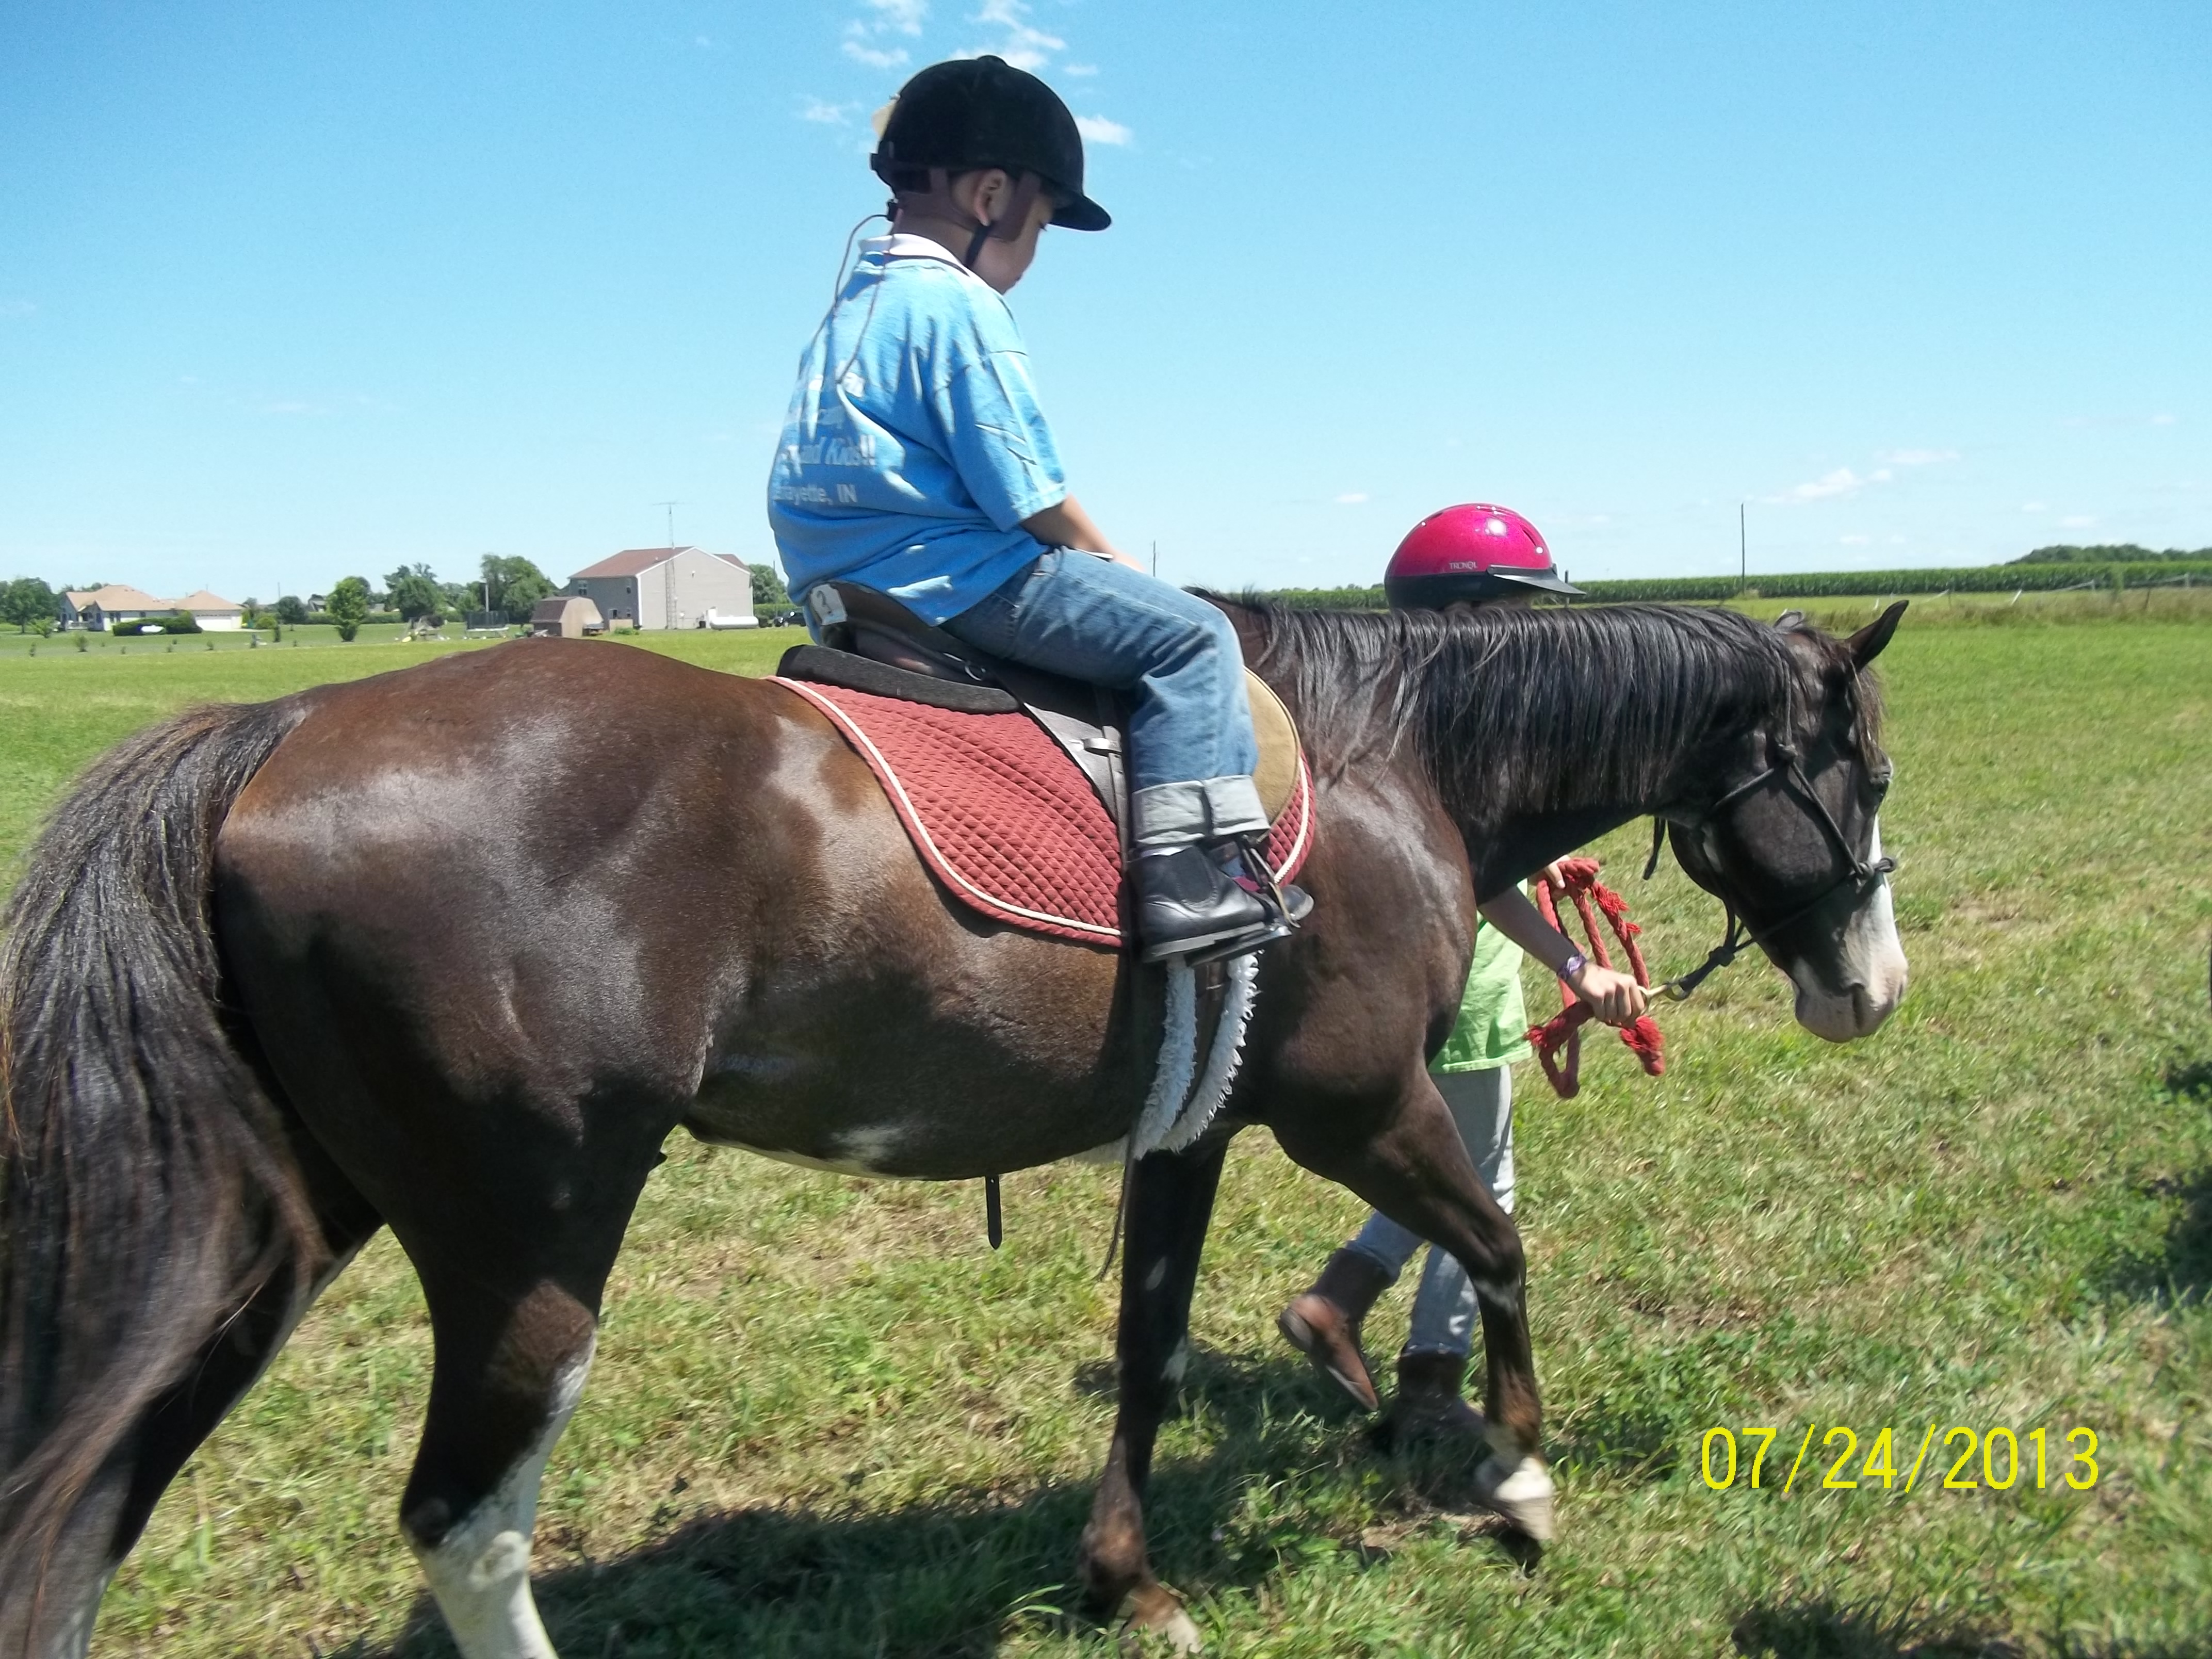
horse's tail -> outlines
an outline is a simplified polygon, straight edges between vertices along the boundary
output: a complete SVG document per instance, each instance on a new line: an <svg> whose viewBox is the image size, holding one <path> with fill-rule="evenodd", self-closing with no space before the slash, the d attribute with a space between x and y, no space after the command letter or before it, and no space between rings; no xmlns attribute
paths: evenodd
<svg viewBox="0 0 2212 1659"><path fill-rule="evenodd" d="M198 1349L279 1273L308 1261L314 1221L275 1104L230 1030L208 907L216 834L238 793L307 709L298 697L264 705L204 707L137 735L103 757L68 796L40 836L0 922L0 1648L10 1656L40 1624L40 1589L76 1510L149 1405L180 1378Z"/></svg>

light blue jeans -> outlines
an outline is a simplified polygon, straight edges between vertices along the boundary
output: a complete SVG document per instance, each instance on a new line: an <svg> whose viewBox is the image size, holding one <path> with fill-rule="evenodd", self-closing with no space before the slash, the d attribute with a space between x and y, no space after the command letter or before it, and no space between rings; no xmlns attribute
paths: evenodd
<svg viewBox="0 0 2212 1659"><path fill-rule="evenodd" d="M1144 847L1173 847L1232 835L1265 833L1268 825L1250 775L1258 762L1238 639L1226 617L1211 605L1139 570L1088 554L1052 548L973 607L945 621L945 630L978 649L1021 664L1132 693L1128 738L1133 842Z"/></svg>
<svg viewBox="0 0 2212 1659"><path fill-rule="evenodd" d="M1510 1215L1514 1206L1514 1170L1511 1136L1510 1067L1501 1066L1479 1071L1433 1073L1432 1078L1481 1176L1502 1209ZM1414 1300L1405 1353L1443 1352L1465 1358L1471 1355L1478 1312L1474 1290L1457 1258L1431 1245ZM1347 1247L1368 1255L1388 1271L1393 1281L1426 1241L1376 1211Z"/></svg>

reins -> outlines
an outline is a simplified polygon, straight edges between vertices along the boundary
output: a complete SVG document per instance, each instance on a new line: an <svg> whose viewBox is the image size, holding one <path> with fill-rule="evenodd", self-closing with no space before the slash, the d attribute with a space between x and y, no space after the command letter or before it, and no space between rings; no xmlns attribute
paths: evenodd
<svg viewBox="0 0 2212 1659"><path fill-rule="evenodd" d="M1627 917L1626 901L1596 878L1601 866L1595 859L1578 857L1559 860L1561 880L1555 884L1547 873L1533 884L1537 906L1545 921L1564 933L1564 902L1571 899L1580 917L1589 943L1589 956L1602 968L1614 967L1597 921L1597 912L1604 915L1627 958L1632 975L1638 984L1650 989L1649 973L1637 939L1642 928ZM1594 1017L1594 1011L1561 980L1562 1011L1541 1025L1530 1027L1526 1035L1549 1081L1560 1098L1572 1098L1579 1090L1580 1027ZM1649 1076L1664 1074L1663 1037L1655 1022L1641 1015L1619 1032Z"/></svg>

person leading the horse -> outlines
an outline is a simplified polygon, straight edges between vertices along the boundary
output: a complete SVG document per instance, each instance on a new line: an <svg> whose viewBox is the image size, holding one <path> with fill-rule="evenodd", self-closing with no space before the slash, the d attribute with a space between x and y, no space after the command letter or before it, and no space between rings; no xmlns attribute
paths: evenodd
<svg viewBox="0 0 2212 1659"><path fill-rule="evenodd" d="M1431 1066L1431 1076L1484 1182L1503 1210L1514 1210L1510 1066L1530 1054L1519 975L1523 951L1545 963L1607 1024L1626 1025L1644 1010L1645 994L1632 978L1591 963L1516 887L1483 905L1457 1022ZM1423 520L1402 541L1386 571L1385 597L1397 610L1530 603L1540 592L1575 597L1533 524L1511 510L1480 503L1448 507ZM1480 1431L1480 1416L1461 1397L1478 1314L1474 1292L1458 1260L1432 1246L1414 1300L1408 1337L1396 1360L1398 1389L1382 1427L1387 1439L1401 1441ZM1313 1285L1285 1307L1277 1323L1285 1339L1369 1410L1379 1403L1360 1341L1363 1318L1425 1241L1376 1211L1356 1237L1334 1253Z"/></svg>
<svg viewBox="0 0 2212 1659"><path fill-rule="evenodd" d="M1072 113L1045 82L994 56L933 64L907 82L884 118L870 167L892 191L890 236L871 240L806 350L769 481L769 519L795 599L832 578L878 591L981 652L1127 692L1136 929L1145 959L1254 950L1288 933L1291 921L1243 864L1248 842L1269 828L1251 776L1257 757L1237 637L1218 610L1150 575L1114 548L1072 494L1031 382L1029 361L1005 296L1028 270L1047 223L1091 232L1107 228L1109 216L1085 195L1083 143ZM1290 910L1304 910L1304 895L1283 890Z"/></svg>

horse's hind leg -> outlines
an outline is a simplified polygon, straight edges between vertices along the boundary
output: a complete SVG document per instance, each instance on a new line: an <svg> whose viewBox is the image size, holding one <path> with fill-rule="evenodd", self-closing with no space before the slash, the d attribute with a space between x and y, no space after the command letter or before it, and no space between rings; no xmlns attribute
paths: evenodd
<svg viewBox="0 0 2212 1659"><path fill-rule="evenodd" d="M592 1355L603 1288L645 1176L658 1158L658 1137L641 1129L612 1148L585 1141L561 1158L520 1156L504 1170L479 1170L465 1202L426 1202L393 1223L421 1277L434 1328L434 1372L423 1437L402 1504L402 1524L465 1659L554 1659L530 1590L529 1560L539 1482L550 1455L580 1395ZM439 1185L449 1185L459 1170L447 1167Z"/></svg>
<svg viewBox="0 0 2212 1659"><path fill-rule="evenodd" d="M1348 1188L1386 1215L1457 1257L1473 1282L1482 1320L1487 1371L1486 1429L1494 1455L1480 1473L1486 1502L1536 1540L1547 1541L1553 1532L1553 1487L1541 1455L1541 1415L1525 1304L1525 1260L1517 1230L1483 1184L1441 1096L1424 1072L1382 1132L1364 1140L1346 1135L1340 1126L1361 1121L1352 1113L1285 1114L1273 1126L1285 1152L1304 1166Z"/></svg>
<svg viewBox="0 0 2212 1659"><path fill-rule="evenodd" d="M596 1308L556 1285L544 1284L517 1298L471 1297L450 1291L432 1298L437 1368L424 1437L402 1507L402 1523L453 1636L465 1659L552 1659L554 1650L538 1616L529 1583L530 1552L539 1485L547 1461L583 1389L595 1343Z"/></svg>
<svg viewBox="0 0 2212 1659"><path fill-rule="evenodd" d="M1133 1628L1158 1631L1180 1651L1197 1651L1199 1633L1176 1595L1157 1581L1148 1560L1142 1503L1158 1429L1170 1406L1187 1361L1187 1333L1194 1283L1226 1148L1224 1141L1184 1154L1156 1154L1139 1162L1129 1175L1118 1340L1119 1400L1113 1441L1080 1551L1079 1571L1092 1610L1103 1619L1123 1608Z"/></svg>

